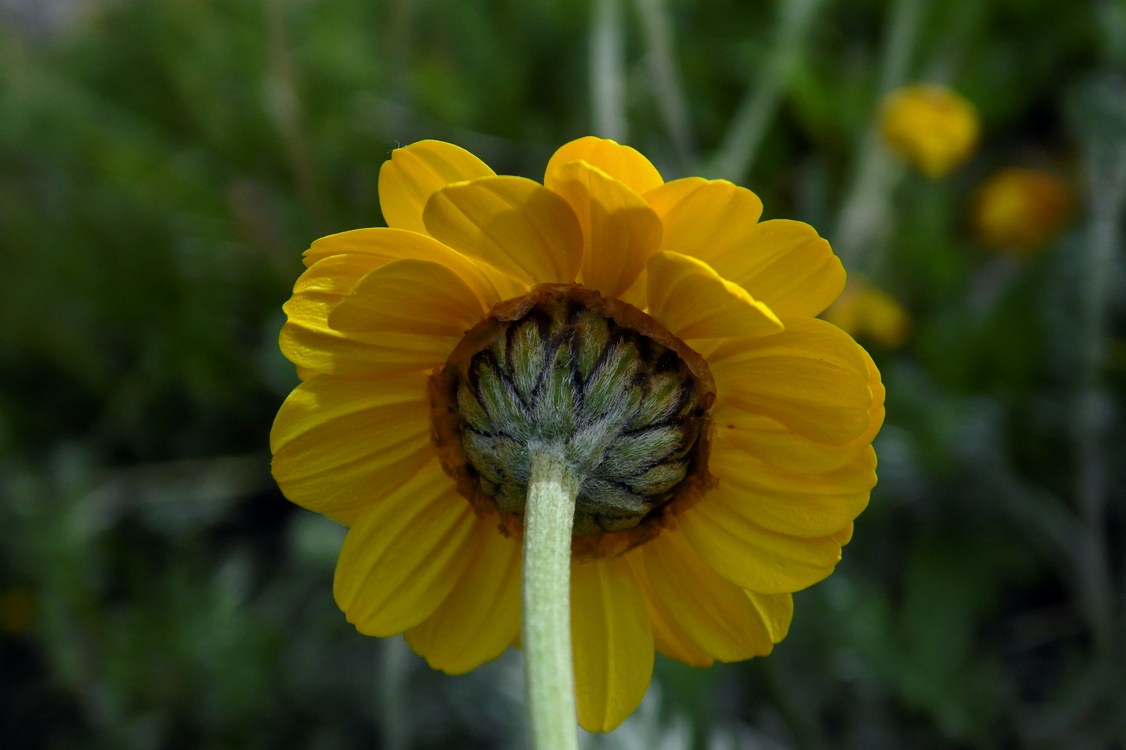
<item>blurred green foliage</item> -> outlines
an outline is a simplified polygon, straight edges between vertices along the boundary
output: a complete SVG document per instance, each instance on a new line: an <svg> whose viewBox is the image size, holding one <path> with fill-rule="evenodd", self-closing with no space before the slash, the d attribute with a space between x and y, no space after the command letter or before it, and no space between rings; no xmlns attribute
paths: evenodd
<svg viewBox="0 0 1126 750"><path fill-rule="evenodd" d="M654 0L577 2L354 0L10 0L0 6L0 246L9 283L0 299L0 746L18 748L523 747L518 660L512 654L463 678L433 674L400 643L358 637L332 604L331 575L342 529L288 505L271 484L266 439L274 412L296 379L275 346L281 311L307 243L328 232L378 223L377 168L393 147L429 136L459 142L502 172L538 177L555 147L589 131L622 139L653 158L667 178L699 173L726 176L759 192L769 215L808 220L833 242L850 268L898 298L914 321L905 347L872 348L888 386L888 422L878 442L882 479L835 576L797 597L793 631L770 658L699 671L661 660L648 703L615 734L587 740L590 747L1107 748L1126 746L1126 285L1123 280L1126 191L1126 6L1113 0L1066 4L1047 0L792 2ZM880 98L889 88L921 79L948 83L978 105L985 135L974 159L942 182L929 182L895 162L872 135ZM991 255L975 240L967 219L975 188L996 168L1044 165L1070 177L1078 205L1069 230L1032 258ZM622 80L622 97L598 100L595 81ZM597 39L617 40L608 57L591 54Z"/></svg>

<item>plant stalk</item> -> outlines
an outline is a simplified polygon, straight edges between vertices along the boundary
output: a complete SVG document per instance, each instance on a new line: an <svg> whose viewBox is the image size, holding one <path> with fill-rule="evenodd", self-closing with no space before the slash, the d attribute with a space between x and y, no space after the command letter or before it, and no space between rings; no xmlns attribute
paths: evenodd
<svg viewBox="0 0 1126 750"><path fill-rule="evenodd" d="M522 636L524 657L525 692L532 746L535 750L578 750L571 637L570 604L570 579L572 532L578 482L557 454L542 449L533 453L524 522Z"/></svg>

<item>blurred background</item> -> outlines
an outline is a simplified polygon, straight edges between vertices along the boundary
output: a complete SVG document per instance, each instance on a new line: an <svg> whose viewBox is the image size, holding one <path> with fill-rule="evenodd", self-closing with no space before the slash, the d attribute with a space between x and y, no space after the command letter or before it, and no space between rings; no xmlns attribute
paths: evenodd
<svg viewBox="0 0 1126 750"><path fill-rule="evenodd" d="M792 634L767 658L700 671L661 659L646 703L613 735L586 738L587 748L1126 748L1126 259L1126 3L1040 0L786 0L482 0L0 0L0 250L6 279L0 305L0 740L3 748L524 748L519 656L512 653L462 678L433 673L399 640L358 636L332 602L331 577L343 529L284 501L270 479L267 437L275 411L297 379L275 344L302 251L319 235L379 223L377 170L392 148L426 137L452 141L478 154L499 172L538 178L555 147L588 132L616 138L648 154L668 179L695 174L728 178L760 193L768 216L811 222L846 261L851 286L831 316L872 350L888 386L888 421L877 442L881 478L835 576L797 596ZM880 133L886 94L915 82L943 84L966 99L980 136L937 175L924 173Z"/></svg>

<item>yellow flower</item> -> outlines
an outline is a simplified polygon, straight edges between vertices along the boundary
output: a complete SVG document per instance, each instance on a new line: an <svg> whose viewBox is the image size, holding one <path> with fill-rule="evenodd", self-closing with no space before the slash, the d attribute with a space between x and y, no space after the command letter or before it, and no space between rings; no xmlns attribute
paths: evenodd
<svg viewBox="0 0 1126 750"><path fill-rule="evenodd" d="M858 282L853 290L854 283L849 281L850 288L824 313L824 319L858 338L868 338L886 347L895 348L903 345L910 328L910 318L899 302L883 291Z"/></svg>
<svg viewBox="0 0 1126 750"><path fill-rule="evenodd" d="M380 202L389 228L361 229L321 238L305 253L306 270L295 285L279 343L304 380L283 403L271 435L274 477L289 500L351 526L336 567L335 597L348 618L364 635L400 634L434 669L464 673L519 643L522 510L528 442L565 433L567 457L582 478L575 521L571 605L578 720L589 731L609 731L640 703L650 680L655 651L699 667L766 654L788 633L793 593L830 575L875 482L874 437L882 423L884 391L869 355L840 329L815 318L844 288L844 270L826 242L807 224L784 220L758 221L762 206L756 194L727 182L690 178L667 182L640 153L611 141L587 137L562 146L548 162L544 183L496 174L474 155L447 143L426 140L395 151L379 173Z"/></svg>
<svg viewBox="0 0 1126 750"><path fill-rule="evenodd" d="M924 84L916 84L893 91L885 100L882 107L881 127L884 138L891 149L911 162L930 179L938 179L963 162L971 155L977 143L979 128L978 114L972 104L957 93L943 86Z"/></svg>
<svg viewBox="0 0 1126 750"><path fill-rule="evenodd" d="M1037 249L1057 234L1070 218L1072 207L1071 191L1065 181L1056 175L1038 170L1012 167L1000 170L982 185L977 193L973 208L973 224L982 241L991 247L1027 252Z"/></svg>

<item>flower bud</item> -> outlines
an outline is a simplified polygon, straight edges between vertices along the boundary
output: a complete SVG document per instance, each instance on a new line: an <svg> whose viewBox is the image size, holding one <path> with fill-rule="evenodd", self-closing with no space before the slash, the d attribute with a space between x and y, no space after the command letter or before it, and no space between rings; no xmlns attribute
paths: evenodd
<svg viewBox="0 0 1126 750"><path fill-rule="evenodd" d="M941 178L971 155L977 143L979 127L978 115L972 104L954 91L942 86L918 84L895 90L883 102L881 117L881 130L886 143L892 150L912 163L931 180Z"/></svg>
<svg viewBox="0 0 1126 750"><path fill-rule="evenodd" d="M1071 192L1063 179L1050 173L1038 170L1012 167L998 171L979 188L975 198L972 219L975 231L983 242L990 247L1025 252L1034 251L1055 236L1064 227L1072 212Z"/></svg>

